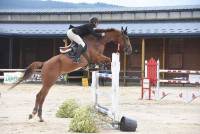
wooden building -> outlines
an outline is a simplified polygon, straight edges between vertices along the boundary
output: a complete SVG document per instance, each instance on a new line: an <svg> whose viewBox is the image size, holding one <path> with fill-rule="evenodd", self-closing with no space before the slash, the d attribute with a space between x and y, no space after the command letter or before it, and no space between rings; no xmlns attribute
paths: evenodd
<svg viewBox="0 0 200 134"><path fill-rule="evenodd" d="M24 68L32 62L36 60L44 61L55 55L57 55L59 46L64 46L62 39L66 37L66 31L69 25L69 24L78 25L87 22L90 17L95 16L99 18L102 23L98 26L101 28L116 28L120 30L121 26L128 27L128 32L133 48L133 53L129 56L121 55L121 69L124 82L129 79L140 78L144 75L144 61L152 57L160 60L161 68L170 69L185 69L200 70L200 6L180 6L178 7L169 7L135 8L105 9L107 10L97 9L87 9L83 11L66 9L50 10L0 10L0 68ZM106 48L105 54L110 55L109 50L114 48Z"/></svg>

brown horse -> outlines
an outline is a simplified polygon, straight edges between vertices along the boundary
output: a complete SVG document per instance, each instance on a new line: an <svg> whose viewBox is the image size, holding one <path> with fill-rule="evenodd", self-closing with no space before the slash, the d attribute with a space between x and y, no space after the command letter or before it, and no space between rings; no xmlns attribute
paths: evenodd
<svg viewBox="0 0 200 134"><path fill-rule="evenodd" d="M51 87L56 81L58 77L62 74L71 72L84 67L88 65L88 59L84 58L82 55L79 63L74 63L73 60L64 54L60 54L55 56L44 62L34 62L28 66L23 76L16 84L11 87L12 88L18 85L22 81L27 79L33 74L35 69L37 69L41 68L42 83L42 87L38 94L36 95L36 99L34 108L32 114L29 115L29 119L33 118L37 113L39 117L41 122L43 121L42 114L42 109L43 103ZM122 27L121 31L114 29L106 29L108 30L101 29L95 30L98 32L104 32L105 36L99 39L91 35L85 36L84 40L87 45L87 49L86 53L89 60L93 62L94 63L110 63L111 59L103 55L103 52L106 44L112 41L116 44L120 44L120 49L122 49L128 54L132 53L132 48L130 42L130 41L127 35L127 27L125 31Z"/></svg>

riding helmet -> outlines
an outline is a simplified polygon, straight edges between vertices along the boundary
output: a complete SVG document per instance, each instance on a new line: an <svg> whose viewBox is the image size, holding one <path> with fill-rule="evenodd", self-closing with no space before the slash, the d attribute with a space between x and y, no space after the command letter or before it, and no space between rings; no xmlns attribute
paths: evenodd
<svg viewBox="0 0 200 134"><path fill-rule="evenodd" d="M97 17L93 17L89 20L89 24L90 23L94 24L99 22L99 21Z"/></svg>

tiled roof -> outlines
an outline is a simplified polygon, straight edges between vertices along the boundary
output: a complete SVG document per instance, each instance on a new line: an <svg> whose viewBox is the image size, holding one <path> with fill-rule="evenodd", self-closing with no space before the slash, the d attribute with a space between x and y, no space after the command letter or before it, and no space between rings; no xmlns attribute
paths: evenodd
<svg viewBox="0 0 200 134"><path fill-rule="evenodd" d="M115 28L120 30L122 25L123 27L127 26L128 28L128 34L132 36L158 36L185 35L196 35L200 36L200 22L149 22L147 23L111 23L101 24L100 23L99 28ZM0 36L66 36L66 32L68 28L69 24L7 24L3 23L2 25L0 22ZM78 24L74 24L75 26Z"/></svg>
<svg viewBox="0 0 200 134"><path fill-rule="evenodd" d="M73 13L80 12L119 12L134 11L138 12L149 11L158 11L179 10L200 10L200 5L188 5L186 6L169 6L151 7L133 7L131 8L127 7L109 8L83 8L75 8L71 9L69 8L65 8L57 9L59 8L54 9L50 8L52 9L0 9L0 13L60 13L75 12Z"/></svg>

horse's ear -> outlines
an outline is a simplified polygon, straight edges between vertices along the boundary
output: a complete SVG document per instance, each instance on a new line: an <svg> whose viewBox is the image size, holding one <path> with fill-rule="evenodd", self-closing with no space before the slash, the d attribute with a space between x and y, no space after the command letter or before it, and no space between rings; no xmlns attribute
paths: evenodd
<svg viewBox="0 0 200 134"><path fill-rule="evenodd" d="M122 25L121 28L122 33L124 30Z"/></svg>
<svg viewBox="0 0 200 134"><path fill-rule="evenodd" d="M126 25L125 32L127 32L127 27Z"/></svg>

